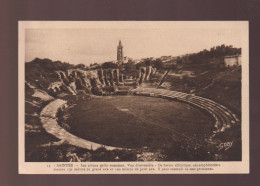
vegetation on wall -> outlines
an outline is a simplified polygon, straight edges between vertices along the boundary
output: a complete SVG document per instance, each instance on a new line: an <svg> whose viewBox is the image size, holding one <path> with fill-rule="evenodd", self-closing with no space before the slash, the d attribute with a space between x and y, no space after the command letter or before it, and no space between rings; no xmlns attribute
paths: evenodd
<svg viewBox="0 0 260 186"><path fill-rule="evenodd" d="M64 71L74 68L74 65L68 63L57 61L53 61L49 59L43 59L35 58L33 61L25 63L25 80L35 86L41 88L45 90L49 86L50 82L53 82L57 80L58 79L58 75L54 72L57 71L61 70Z"/></svg>

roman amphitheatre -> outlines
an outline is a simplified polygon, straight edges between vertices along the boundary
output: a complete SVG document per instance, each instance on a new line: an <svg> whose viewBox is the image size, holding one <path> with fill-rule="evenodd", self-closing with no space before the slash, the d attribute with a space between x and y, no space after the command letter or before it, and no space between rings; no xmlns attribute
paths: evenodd
<svg viewBox="0 0 260 186"><path fill-rule="evenodd" d="M185 57L173 58L168 63L162 60L147 59L137 63L131 61L125 62L108 62L88 67L81 65L75 65L47 59L36 59L25 64L25 157L26 161L117 161L241 161L241 66L225 67L223 55L207 59L211 62L206 62L193 64L185 62ZM222 145L231 141L232 147L226 148ZM240 49L232 48L228 51L235 52Z"/></svg>

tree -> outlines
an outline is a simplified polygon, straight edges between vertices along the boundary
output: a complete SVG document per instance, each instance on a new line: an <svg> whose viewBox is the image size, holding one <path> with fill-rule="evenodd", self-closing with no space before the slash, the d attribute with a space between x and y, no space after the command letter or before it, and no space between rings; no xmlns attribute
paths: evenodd
<svg viewBox="0 0 260 186"><path fill-rule="evenodd" d="M76 70L78 68L83 70L86 69L85 65L83 64L79 64L75 66Z"/></svg>
<svg viewBox="0 0 260 186"><path fill-rule="evenodd" d="M150 59L146 59L148 60L145 60L145 65L147 66L152 65L152 61Z"/></svg>
<svg viewBox="0 0 260 186"><path fill-rule="evenodd" d="M177 65L182 63L182 58L178 56L176 60Z"/></svg>
<svg viewBox="0 0 260 186"><path fill-rule="evenodd" d="M140 62L135 65L137 70L139 70L140 67L144 67L145 66L145 62L142 61Z"/></svg>
<svg viewBox="0 0 260 186"><path fill-rule="evenodd" d="M131 61L128 62L124 65L125 69L125 70L127 73L131 73L131 72L135 71L136 67L134 63Z"/></svg>
<svg viewBox="0 0 260 186"><path fill-rule="evenodd" d="M162 69L163 67L163 63L161 59L157 59L156 61L155 59L154 66L156 69Z"/></svg>
<svg viewBox="0 0 260 186"><path fill-rule="evenodd" d="M118 65L112 62L106 62L102 64L102 68L105 69L112 68L113 69L117 69L118 67Z"/></svg>

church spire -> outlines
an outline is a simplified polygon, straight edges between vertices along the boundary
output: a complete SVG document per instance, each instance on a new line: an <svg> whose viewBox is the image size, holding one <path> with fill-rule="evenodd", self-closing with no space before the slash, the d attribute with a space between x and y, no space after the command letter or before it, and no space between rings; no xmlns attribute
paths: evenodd
<svg viewBox="0 0 260 186"><path fill-rule="evenodd" d="M124 59L123 52L123 46L121 40L119 40L119 45L117 47L117 59L119 62L123 62L123 57Z"/></svg>
<svg viewBox="0 0 260 186"><path fill-rule="evenodd" d="M122 46L121 40L119 40L119 46Z"/></svg>

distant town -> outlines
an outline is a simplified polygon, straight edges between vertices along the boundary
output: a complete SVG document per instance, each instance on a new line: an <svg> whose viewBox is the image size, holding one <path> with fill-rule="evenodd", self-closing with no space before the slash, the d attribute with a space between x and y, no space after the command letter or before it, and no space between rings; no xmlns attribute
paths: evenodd
<svg viewBox="0 0 260 186"><path fill-rule="evenodd" d="M118 58L112 61L102 62L105 63L113 63L118 65L121 66L128 63L136 64L153 63L162 63L161 66L168 68L176 66L177 64L184 63L191 63L198 64L217 61L221 63L225 66L227 67L234 66L240 66L241 64L241 48L238 49L231 46L228 46L224 45L213 47L209 50L211 51L206 50L200 51L202 52L196 53L186 54L178 56L174 56L170 55L158 57L150 57L146 58L136 59L126 56L124 56L124 49L123 44L121 40L119 40L119 44L118 44L116 53ZM103 63L92 63L88 66L86 66L86 68L91 69L96 69L101 67ZM200 60L201 58L201 61L197 61Z"/></svg>

